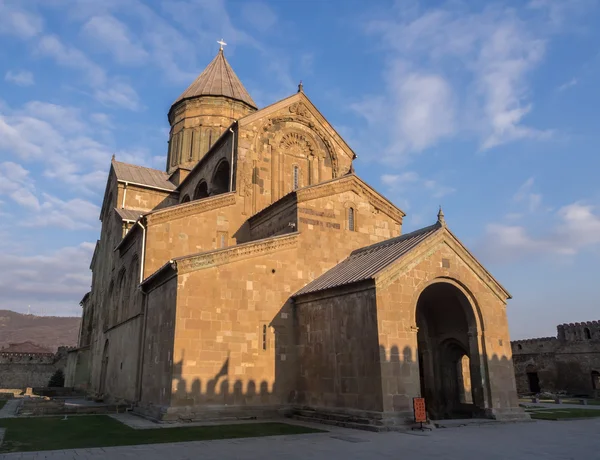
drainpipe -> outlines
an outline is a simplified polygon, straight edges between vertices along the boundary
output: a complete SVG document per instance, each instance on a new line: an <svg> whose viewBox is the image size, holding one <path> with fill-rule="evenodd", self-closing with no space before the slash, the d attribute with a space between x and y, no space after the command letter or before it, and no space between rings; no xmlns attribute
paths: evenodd
<svg viewBox="0 0 600 460"><path fill-rule="evenodd" d="M233 170L234 153L235 137L235 133L230 126L229 130L232 134L232 141L231 156L230 171L230 175L229 192L234 191L232 190L233 184Z"/></svg>
<svg viewBox="0 0 600 460"><path fill-rule="evenodd" d="M136 392L136 401L141 402L142 393L143 371L143 362L145 355L145 340L147 324L147 297L144 291L138 286L143 296L142 305L142 312L143 318L141 326L141 331L139 340L138 359L137 385Z"/></svg>
<svg viewBox="0 0 600 460"><path fill-rule="evenodd" d="M145 257L146 231L146 227L142 224L140 220L138 220L137 223L141 227L143 232L142 241L141 259L140 268L140 279L139 281L140 285L143 281L143 278L145 261Z"/></svg>
<svg viewBox="0 0 600 460"><path fill-rule="evenodd" d="M138 352L139 360L137 378L136 399L139 403L141 400L143 363L145 347L145 340L147 317L147 298L141 287L141 283L143 282L144 269L145 265L146 233L147 228L141 223L141 215L137 223L142 229L143 233L142 238L142 245L140 265L140 271L139 280L140 286L138 286L143 296L142 303L142 311L143 319L142 321L139 342L139 348Z"/></svg>
<svg viewBox="0 0 600 460"><path fill-rule="evenodd" d="M124 182L124 192L123 194L122 207L120 208L124 209L125 207L126 197L128 182Z"/></svg>

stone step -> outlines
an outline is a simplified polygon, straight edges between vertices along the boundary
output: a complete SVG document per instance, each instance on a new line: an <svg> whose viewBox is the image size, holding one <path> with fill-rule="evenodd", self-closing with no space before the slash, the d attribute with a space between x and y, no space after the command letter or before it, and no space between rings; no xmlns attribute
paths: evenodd
<svg viewBox="0 0 600 460"><path fill-rule="evenodd" d="M382 423L366 418L352 415L321 412L319 412L312 410L297 409L293 411L293 415L297 415L310 418L317 418L327 420L360 424L376 425L380 425Z"/></svg>
<svg viewBox="0 0 600 460"><path fill-rule="evenodd" d="M351 421L345 421L313 417L298 415L295 414L290 417L296 420L307 422L318 423L334 426L357 429L367 431L376 432L387 431L386 427L368 424L349 422Z"/></svg>

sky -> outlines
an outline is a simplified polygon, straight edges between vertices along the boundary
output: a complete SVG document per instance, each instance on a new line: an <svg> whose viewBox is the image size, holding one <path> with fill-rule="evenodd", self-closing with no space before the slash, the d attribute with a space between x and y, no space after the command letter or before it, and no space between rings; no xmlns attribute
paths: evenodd
<svg viewBox="0 0 600 460"><path fill-rule="evenodd" d="M213 58L223 37L226 57L260 108L295 93L301 79L307 95L356 152L355 172L405 212L404 233L435 222L438 206L442 204L449 227L513 296L506 306L512 339L556 335L556 324L600 319L600 302L596 293L600 258L600 28L600 3L594 0L466 1L344 1L106 0L0 0L0 308L46 315L81 315L80 299L89 289L91 277L89 266L100 228L99 213L112 154L119 160L164 170L169 127L166 114L173 102Z"/></svg>

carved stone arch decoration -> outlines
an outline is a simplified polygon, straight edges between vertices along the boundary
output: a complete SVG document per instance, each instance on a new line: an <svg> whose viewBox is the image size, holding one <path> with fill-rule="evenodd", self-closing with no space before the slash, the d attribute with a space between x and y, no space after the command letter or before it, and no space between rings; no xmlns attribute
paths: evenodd
<svg viewBox="0 0 600 460"><path fill-rule="evenodd" d="M314 154L315 147L311 139L305 134L295 130L286 130L279 140L278 147L287 154L296 157L307 158Z"/></svg>
<svg viewBox="0 0 600 460"><path fill-rule="evenodd" d="M309 113L305 116L283 116L267 119L255 137L255 148L260 151L260 144L262 137L260 132L267 132L273 130L274 125L281 123L290 123L291 125L288 129L282 130L283 132L294 131L293 124L301 125L307 128L312 132L314 136L313 140L315 141L313 145L317 146L316 139L320 140L325 147L326 154L328 155L332 166L332 177L335 178L339 176L339 164L337 155L334 146L326 132L319 127L312 119ZM277 140L281 137L276 135L274 145L277 145Z"/></svg>

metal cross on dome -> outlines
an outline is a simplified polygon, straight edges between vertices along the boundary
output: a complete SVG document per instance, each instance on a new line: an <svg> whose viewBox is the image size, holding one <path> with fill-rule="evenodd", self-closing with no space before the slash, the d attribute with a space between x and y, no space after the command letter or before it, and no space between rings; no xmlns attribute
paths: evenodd
<svg viewBox="0 0 600 460"><path fill-rule="evenodd" d="M220 50L223 50L223 46L225 46L228 44L226 43L225 43L223 39L220 40L216 42L219 44L220 44Z"/></svg>

